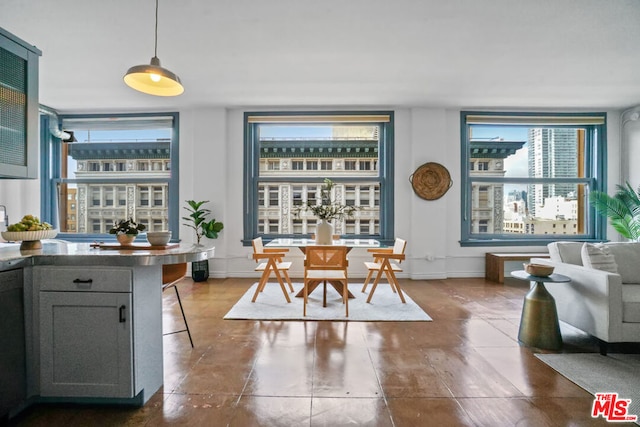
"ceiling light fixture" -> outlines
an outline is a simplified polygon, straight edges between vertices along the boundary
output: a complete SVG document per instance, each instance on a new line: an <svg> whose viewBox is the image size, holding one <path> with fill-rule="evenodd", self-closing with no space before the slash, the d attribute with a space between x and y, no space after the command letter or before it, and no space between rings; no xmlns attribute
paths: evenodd
<svg viewBox="0 0 640 427"><path fill-rule="evenodd" d="M149 65L144 64L130 67L123 79L127 85L134 89L147 94L159 96L176 96L183 93L184 89L177 75L160 65L160 61L157 55L158 12L158 0L156 0L155 29L155 44L154 57L152 57Z"/></svg>

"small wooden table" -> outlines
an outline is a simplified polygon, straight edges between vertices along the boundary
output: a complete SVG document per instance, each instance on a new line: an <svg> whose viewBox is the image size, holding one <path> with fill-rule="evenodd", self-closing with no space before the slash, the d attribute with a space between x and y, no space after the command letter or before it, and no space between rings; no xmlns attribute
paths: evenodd
<svg viewBox="0 0 640 427"><path fill-rule="evenodd" d="M536 282L525 297L519 330L518 339L524 345L541 349L558 350L562 348L562 340L554 297L545 288L544 283L564 283L572 281L569 277L559 274L552 274L548 276L537 276L531 275L523 270L518 270L511 272L512 277L532 282Z"/></svg>
<svg viewBox="0 0 640 427"><path fill-rule="evenodd" d="M528 261L532 258L549 258L549 253L486 253L485 260L485 279L500 283L504 283L504 270L505 262L510 261Z"/></svg>

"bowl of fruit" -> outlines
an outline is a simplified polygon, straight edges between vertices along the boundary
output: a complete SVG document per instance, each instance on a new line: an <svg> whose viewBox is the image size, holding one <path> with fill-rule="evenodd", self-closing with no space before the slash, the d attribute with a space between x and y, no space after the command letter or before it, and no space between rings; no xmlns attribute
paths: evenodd
<svg viewBox="0 0 640 427"><path fill-rule="evenodd" d="M58 232L49 223L40 221L39 218L33 215L25 215L19 223L12 224L7 227L7 231L1 233L3 239L9 241L22 242L20 249L38 249L42 248L41 240L54 238Z"/></svg>

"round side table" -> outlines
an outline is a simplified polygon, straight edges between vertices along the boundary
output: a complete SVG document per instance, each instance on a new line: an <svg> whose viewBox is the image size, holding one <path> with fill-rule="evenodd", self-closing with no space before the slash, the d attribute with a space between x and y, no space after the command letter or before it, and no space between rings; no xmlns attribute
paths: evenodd
<svg viewBox="0 0 640 427"><path fill-rule="evenodd" d="M535 283L525 297L519 330L518 339L524 345L541 349L558 350L562 348L562 340L554 297L546 290L544 283L564 283L572 281L569 277L559 274L552 274L544 277L531 275L523 270L511 271L511 277Z"/></svg>

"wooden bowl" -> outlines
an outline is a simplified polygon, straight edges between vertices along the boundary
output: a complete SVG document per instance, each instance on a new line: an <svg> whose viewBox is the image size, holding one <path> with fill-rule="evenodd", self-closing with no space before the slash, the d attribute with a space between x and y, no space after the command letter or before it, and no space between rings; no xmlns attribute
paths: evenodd
<svg viewBox="0 0 640 427"><path fill-rule="evenodd" d="M525 263L524 268L527 273L535 276L546 277L552 274L555 267L541 264L528 263L530 264Z"/></svg>

